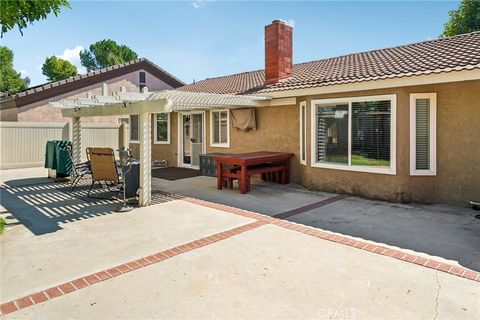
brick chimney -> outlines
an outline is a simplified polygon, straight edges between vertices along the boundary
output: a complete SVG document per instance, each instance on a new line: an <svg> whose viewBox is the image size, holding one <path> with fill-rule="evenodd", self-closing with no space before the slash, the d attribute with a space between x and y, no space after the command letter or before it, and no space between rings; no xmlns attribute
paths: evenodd
<svg viewBox="0 0 480 320"><path fill-rule="evenodd" d="M275 20L269 25L265 26L265 83L270 84L275 83L282 79L287 78L292 74L292 34L293 28L285 23L287 22L280 20Z"/></svg>

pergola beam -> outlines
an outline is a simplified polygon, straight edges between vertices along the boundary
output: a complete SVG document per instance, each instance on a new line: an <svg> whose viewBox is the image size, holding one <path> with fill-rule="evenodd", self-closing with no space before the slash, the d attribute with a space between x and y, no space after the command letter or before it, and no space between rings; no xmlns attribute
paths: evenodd
<svg viewBox="0 0 480 320"><path fill-rule="evenodd" d="M133 114L152 113L165 111L169 111L171 105L171 101L167 99L159 99L159 100L132 102L128 102L113 104L108 104L97 106L80 106L72 108L66 108L62 109L62 115L65 117L84 117L107 116L129 115Z"/></svg>

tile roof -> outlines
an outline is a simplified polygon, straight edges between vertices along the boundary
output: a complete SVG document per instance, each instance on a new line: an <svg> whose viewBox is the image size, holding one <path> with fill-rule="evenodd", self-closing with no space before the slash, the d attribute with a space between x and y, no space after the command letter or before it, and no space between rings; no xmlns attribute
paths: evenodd
<svg viewBox="0 0 480 320"><path fill-rule="evenodd" d="M417 75L474 69L480 68L480 31L466 34L389 48L347 55L321 60L294 64L292 76L277 83L266 86L264 84L264 71L260 70L207 79L177 89L182 91L235 94L263 93L276 91L307 88L384 79L406 77Z"/></svg>

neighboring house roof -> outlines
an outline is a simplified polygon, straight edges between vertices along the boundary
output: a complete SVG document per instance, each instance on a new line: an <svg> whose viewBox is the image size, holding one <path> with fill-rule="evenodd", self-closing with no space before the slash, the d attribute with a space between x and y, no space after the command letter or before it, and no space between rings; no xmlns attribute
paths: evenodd
<svg viewBox="0 0 480 320"><path fill-rule="evenodd" d="M395 47L352 54L321 60L294 64L292 76L274 84L264 85L264 70L260 70L220 77L207 79L176 89L181 91L216 93L223 94L239 94L260 93L325 86L349 83L429 74L474 69L480 68L480 31L461 35Z"/></svg>
<svg viewBox="0 0 480 320"><path fill-rule="evenodd" d="M126 74L140 70L144 70L161 80L175 89L186 84L185 83L150 61L144 58L140 58L132 61L116 65L101 69L95 70L85 74L81 74L58 81L51 82L28 88L22 91L9 95L8 98L15 100L17 107L46 99L55 96L79 89L102 82L119 77Z"/></svg>

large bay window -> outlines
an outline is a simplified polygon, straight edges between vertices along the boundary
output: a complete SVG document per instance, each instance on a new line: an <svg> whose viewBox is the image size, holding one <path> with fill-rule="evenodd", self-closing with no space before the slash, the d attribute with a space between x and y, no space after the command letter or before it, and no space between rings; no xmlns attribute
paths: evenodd
<svg viewBox="0 0 480 320"><path fill-rule="evenodd" d="M157 144L169 144L170 142L170 113L159 113L155 114L154 137L154 143Z"/></svg>
<svg viewBox="0 0 480 320"><path fill-rule="evenodd" d="M352 98L326 99L312 101L312 166L326 168L389 174L396 174L395 150L396 102L396 95L385 95L381 96L375 96Z"/></svg>
<svg viewBox="0 0 480 320"><path fill-rule="evenodd" d="M436 175L436 93L423 93L419 94L410 94L410 175Z"/></svg>
<svg viewBox="0 0 480 320"><path fill-rule="evenodd" d="M230 145L229 138L230 134L229 115L229 110L214 110L216 111L211 111L210 116L210 143L212 147L229 147Z"/></svg>

